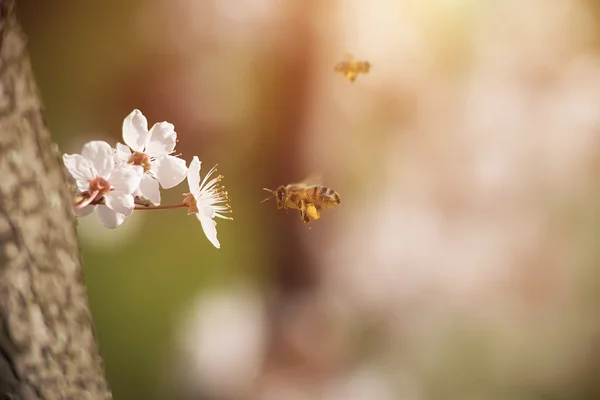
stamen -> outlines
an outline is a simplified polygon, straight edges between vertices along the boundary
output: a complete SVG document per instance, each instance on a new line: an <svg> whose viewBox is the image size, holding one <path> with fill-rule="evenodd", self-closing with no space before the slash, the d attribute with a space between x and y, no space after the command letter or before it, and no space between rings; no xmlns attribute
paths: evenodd
<svg viewBox="0 0 600 400"><path fill-rule="evenodd" d="M144 172L150 171L151 167L151 161L152 161L149 156L144 153L140 152L134 152L130 157L127 162L130 164L141 166L144 168Z"/></svg>
<svg viewBox="0 0 600 400"><path fill-rule="evenodd" d="M215 165L215 166L211 168L200 185L201 190L202 189L210 176L211 176L214 171L216 171L217 167L217 165Z"/></svg>
<svg viewBox="0 0 600 400"><path fill-rule="evenodd" d="M108 193L111 189L110 183L105 179L101 177L97 177L89 181L89 191L94 192L98 190L99 194L103 194Z"/></svg>

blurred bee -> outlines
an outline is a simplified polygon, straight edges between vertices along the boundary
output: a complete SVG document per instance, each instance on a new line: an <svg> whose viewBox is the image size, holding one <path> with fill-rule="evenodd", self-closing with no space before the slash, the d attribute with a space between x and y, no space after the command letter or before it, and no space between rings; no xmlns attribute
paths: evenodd
<svg viewBox="0 0 600 400"><path fill-rule="evenodd" d="M344 61L337 63L334 67L334 71L338 72L343 74L345 78L351 82L354 82L359 74L363 73L364 74L369 73L371 66L370 62L357 60L351 55L347 54Z"/></svg>
<svg viewBox="0 0 600 400"><path fill-rule="evenodd" d="M278 209L295 209L299 210L301 219L306 226L310 229L310 222L320 219L323 207L333 208L340 204L340 196L335 190L321 185L319 177L309 178L299 183L284 185L279 186L275 191L267 188L262 188L267 191L273 194L261 202L262 203L271 199L275 198Z"/></svg>

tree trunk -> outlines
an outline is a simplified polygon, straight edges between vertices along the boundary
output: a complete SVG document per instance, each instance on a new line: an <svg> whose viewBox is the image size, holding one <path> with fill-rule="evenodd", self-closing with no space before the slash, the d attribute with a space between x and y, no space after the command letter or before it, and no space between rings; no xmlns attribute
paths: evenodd
<svg viewBox="0 0 600 400"><path fill-rule="evenodd" d="M14 0L0 0L0 399L112 399L103 371L102 362L97 349L84 280L73 215L69 179L63 167L57 147L52 142L42 116L42 108L26 48L26 39L17 20Z"/></svg>

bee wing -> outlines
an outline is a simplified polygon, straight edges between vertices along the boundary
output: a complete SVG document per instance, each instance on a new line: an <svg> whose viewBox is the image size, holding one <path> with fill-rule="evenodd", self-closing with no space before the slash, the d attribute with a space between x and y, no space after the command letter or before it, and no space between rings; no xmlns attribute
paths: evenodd
<svg viewBox="0 0 600 400"><path fill-rule="evenodd" d="M339 72L343 72L345 73L351 66L351 64L354 59L353 55L352 54L348 52L344 52L342 57L340 61L336 63L334 67L334 71Z"/></svg>
<svg viewBox="0 0 600 400"><path fill-rule="evenodd" d="M337 72L345 72L348 68L348 62L342 62L344 61L340 62L339 62L334 65L334 71Z"/></svg>
<svg viewBox="0 0 600 400"><path fill-rule="evenodd" d="M347 51L343 53L343 58L341 58L345 61L351 61L355 59L353 55Z"/></svg>
<svg viewBox="0 0 600 400"><path fill-rule="evenodd" d="M300 182L294 183L287 185L288 192L300 191L304 191L306 188L314 186L320 186L322 181L322 175L314 173L308 176L307 178Z"/></svg>
<svg viewBox="0 0 600 400"><path fill-rule="evenodd" d="M306 186L304 187L322 185L323 179L322 174L320 173L311 173L311 174L307 176L304 180L298 183L297 185Z"/></svg>

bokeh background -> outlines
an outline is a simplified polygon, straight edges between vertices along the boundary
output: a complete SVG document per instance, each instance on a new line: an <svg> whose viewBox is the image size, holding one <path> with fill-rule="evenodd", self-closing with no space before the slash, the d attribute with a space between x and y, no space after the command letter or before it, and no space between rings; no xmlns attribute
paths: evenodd
<svg viewBox="0 0 600 400"><path fill-rule="evenodd" d="M600 157L600 4L590 0L288 0L140 0L96 2L21 0L19 6L50 129L63 152L79 152L86 140L120 141L122 119L137 107L152 123L166 120L175 124L180 140L177 148L188 162L198 154L205 171L217 162L231 197L234 221L217 221L221 250L211 247L197 221L180 210L134 213L119 230L104 230L94 215L80 220L79 229L92 311L114 399L382 400L409 399L600 399ZM316 172L341 194L342 204L306 230L296 214L277 211L273 202L262 204L263 188L294 182ZM351 84L332 69L348 53L372 63L372 72ZM179 202L186 183L163 194L163 204Z"/></svg>

